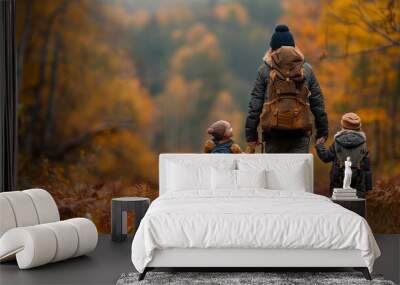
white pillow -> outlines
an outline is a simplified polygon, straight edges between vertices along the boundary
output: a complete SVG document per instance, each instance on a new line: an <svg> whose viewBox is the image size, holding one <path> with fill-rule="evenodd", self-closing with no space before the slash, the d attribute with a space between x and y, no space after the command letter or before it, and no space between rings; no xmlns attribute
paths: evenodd
<svg viewBox="0 0 400 285"><path fill-rule="evenodd" d="M267 180L266 171L267 170L264 169L260 170L236 170L237 182L237 187L240 188L267 188Z"/></svg>
<svg viewBox="0 0 400 285"><path fill-rule="evenodd" d="M266 160L258 158L254 159L240 159L237 161L239 170L249 170L253 171L265 169L266 173L267 188L273 190L305 191L309 186L310 182L308 178L307 171L308 171L306 161L302 159L284 159L277 157Z"/></svg>
<svg viewBox="0 0 400 285"><path fill-rule="evenodd" d="M236 160L234 159L227 159L223 157L225 155L216 155L220 157L217 158L204 156L204 158L198 158L194 159L188 158L175 158L167 161L167 166L168 168L170 164L177 164L182 165L186 167L195 167L193 166L202 167L212 167L218 169L236 169ZM201 157L201 155L198 156Z"/></svg>
<svg viewBox="0 0 400 285"><path fill-rule="evenodd" d="M218 169L212 168L212 174L211 178L212 184L212 189L215 191L231 191L243 188L267 188L266 177L266 170L240 170Z"/></svg>
<svg viewBox="0 0 400 285"><path fill-rule="evenodd" d="M214 191L223 190L227 190L229 191L236 190L236 170L228 169L220 169L212 168L212 172L211 170L212 176L211 180L212 182L212 188Z"/></svg>
<svg viewBox="0 0 400 285"><path fill-rule="evenodd" d="M267 188L273 190L301 191L306 192L306 187L307 183L304 168L304 162L300 164L293 164L292 167L289 167L283 170L273 169L267 170L266 175L267 173Z"/></svg>
<svg viewBox="0 0 400 285"><path fill-rule="evenodd" d="M181 191L196 190L211 189L211 167L190 165L191 166L183 165L184 164L169 163L168 168L167 187L169 191Z"/></svg>

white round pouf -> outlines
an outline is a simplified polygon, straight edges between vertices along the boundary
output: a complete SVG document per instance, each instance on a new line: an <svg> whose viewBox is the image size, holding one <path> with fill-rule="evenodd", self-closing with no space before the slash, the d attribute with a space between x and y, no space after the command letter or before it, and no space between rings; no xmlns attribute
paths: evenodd
<svg viewBox="0 0 400 285"><path fill-rule="evenodd" d="M78 243L79 241L78 234L75 229L71 224L65 222L64 220L60 222L56 222L52 223L44 224L41 226L51 229L56 237L57 243L57 250L55 255L51 262L55 262L73 257L78 249Z"/></svg>
<svg viewBox="0 0 400 285"><path fill-rule="evenodd" d="M88 219L82 218L73 218L63 221L63 222L71 224L76 230L78 234L79 241L77 250L74 257L85 254L95 249L97 245L98 239L98 235L96 227L92 221Z"/></svg>
<svg viewBox="0 0 400 285"><path fill-rule="evenodd" d="M9 255L15 255L18 265L20 269L26 269L42 265L51 262L56 253L57 245L56 237L51 229L38 225L35 226L15 228L8 231L2 236L0 246L0 256Z"/></svg>
<svg viewBox="0 0 400 285"><path fill-rule="evenodd" d="M17 227L31 226L38 224L38 218L35 207L32 200L29 195L26 194L21 191L14 191L10 192L1 192L2 197L6 198L10 204L14 214Z"/></svg>
<svg viewBox="0 0 400 285"><path fill-rule="evenodd" d="M60 218L57 206L55 202L50 193L45 190L41 189L28 189L21 192L28 195L32 200L34 205L39 219L38 223L40 224L49 223L53 222L60 221Z"/></svg>
<svg viewBox="0 0 400 285"><path fill-rule="evenodd" d="M17 227L16 222L12 207L11 206L9 200L2 196L0 196L0 237L6 232L11 229Z"/></svg>
<svg viewBox="0 0 400 285"><path fill-rule="evenodd" d="M59 214L56 203L50 194L46 191L42 189L30 189L23 191L4 192L0 193L0 262L9 260L16 259L20 269L26 269L35 267L49 263L83 255L95 249L98 241L98 235L96 227L93 222L85 218L75 218L63 221L59 221Z"/></svg>

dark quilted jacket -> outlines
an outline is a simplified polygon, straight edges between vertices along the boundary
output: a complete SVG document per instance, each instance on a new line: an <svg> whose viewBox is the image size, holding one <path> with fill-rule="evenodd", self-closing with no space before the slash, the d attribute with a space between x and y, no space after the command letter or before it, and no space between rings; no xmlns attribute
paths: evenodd
<svg viewBox="0 0 400 285"><path fill-rule="evenodd" d="M260 120L259 117L261 113L263 105L266 99L266 93L270 69L269 65L267 63L263 62L259 68L257 77L252 91L248 109L248 115L246 121L245 130L246 140L249 142L256 141L258 138L257 128ZM317 133L315 137L319 138L328 136L328 122L327 115L325 111L324 98L321 89L310 64L305 63L304 68L307 86L311 93L309 98L311 110L315 118L315 125ZM303 136L306 134L290 131L277 131L276 129L272 135L288 137L293 136ZM263 134L264 139L272 134Z"/></svg>

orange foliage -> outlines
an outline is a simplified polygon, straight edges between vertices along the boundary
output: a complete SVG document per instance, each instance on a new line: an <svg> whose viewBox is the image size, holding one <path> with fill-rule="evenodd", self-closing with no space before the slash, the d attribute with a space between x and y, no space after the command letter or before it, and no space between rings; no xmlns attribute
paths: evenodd
<svg viewBox="0 0 400 285"><path fill-rule="evenodd" d="M162 7L156 11L156 19L161 25L176 24L181 24L190 21L193 17L193 11L189 8L184 6L178 7L173 7L173 8L166 6Z"/></svg>
<svg viewBox="0 0 400 285"><path fill-rule="evenodd" d="M211 109L209 117L209 124L218 120L222 119L226 120L230 122L233 128L234 138L235 142L239 140L240 131L244 126L244 117L242 112L240 112L231 95L228 91L222 91L217 94L217 97ZM205 134L207 138L209 136Z"/></svg>
<svg viewBox="0 0 400 285"><path fill-rule="evenodd" d="M233 2L234 3L218 3L214 8L214 16L218 19L225 22L231 19L233 19L239 23L243 25L248 23L248 15L247 11L241 4Z"/></svg>
<svg viewBox="0 0 400 285"><path fill-rule="evenodd" d="M207 126L214 120L226 119L232 122L236 141L243 139L244 120L247 108L247 96L252 84L240 71L247 58L242 57L241 50L254 52L254 43L265 37L265 27L255 17L251 2L219 1L206 4L185 2L178 5L160 3L156 9L145 1L101 1L81 0L73 1L51 0L33 1L32 14L26 38L25 18L29 15L27 0L17 1L17 34L19 42L26 41L20 79L19 110L19 188L40 186L47 189L54 195L64 217L85 216L92 218L103 232L109 231L110 198L118 196L129 195L141 195L155 198L157 194L157 153L162 152L192 152L201 149ZM400 18L399 1L303 0L285 0L281 2L283 13L280 22L288 24L298 46L312 65L323 90L330 124L330 143L334 134L340 127L340 117L344 112L355 111L362 117L376 176L388 175L387 182L379 182L368 197L369 219L374 229L379 232L398 231L398 224L389 224L385 229L383 220L393 214L399 200L397 187L400 170L397 166L400 155L399 121L400 35L397 28ZM316 161L316 193L327 194L329 165Z"/></svg>
<svg viewBox="0 0 400 285"><path fill-rule="evenodd" d="M374 233L386 234L399 233L400 231L400 176L386 180L378 180L374 190L368 193L367 200L367 209L368 221Z"/></svg>
<svg viewBox="0 0 400 285"><path fill-rule="evenodd" d="M123 26L127 28L143 29L150 21L150 16L147 11L142 9L136 10L132 12L128 12L124 7L114 4L109 4L104 7L103 10L104 15L110 24L116 23Z"/></svg>
<svg viewBox="0 0 400 285"><path fill-rule="evenodd" d="M114 36L115 29L122 30L129 26L146 25L146 14L136 10L132 16L122 7L83 1L44 1L49 5L43 5L35 1L32 8L32 39L29 43L29 53L24 62L23 69L25 76L23 77L20 96L21 114L19 118L20 134L19 188L42 187L48 190L55 196L64 217L87 216L93 219L101 231L109 231L109 206L111 197L122 195L147 195L154 198L156 194L157 172L157 157L150 147L150 136L147 131L153 126L156 113L153 100L136 75L134 63L130 60L129 54L116 43L119 39ZM108 20L108 25L100 26L93 14Z"/></svg>
<svg viewBox="0 0 400 285"><path fill-rule="evenodd" d="M219 47L218 41L215 35L208 31L204 25L198 23L188 29L185 35L185 44L177 50L171 60L171 68L177 72L181 72L185 65L187 65L187 61L197 56L206 56L209 60L213 61L213 60L217 61L221 58L221 53Z"/></svg>
<svg viewBox="0 0 400 285"><path fill-rule="evenodd" d="M399 179L400 173L398 166L400 144L397 123L400 119L398 109L399 104L400 56L399 40L400 34L396 26L400 22L399 1L356 1L346 0L320 1L288 0L284 2L285 14L282 21L287 22L294 33L297 45L304 51L306 58L312 63L325 95L326 105L330 121L331 137L340 127L340 117L345 112L357 112L362 118L363 130L367 135L376 183L373 191L368 194L368 220L376 233L396 233L400 231L399 219L400 199ZM316 160L316 173L326 173L316 183L318 193L327 193L328 173L328 166ZM389 177L382 181L383 176Z"/></svg>

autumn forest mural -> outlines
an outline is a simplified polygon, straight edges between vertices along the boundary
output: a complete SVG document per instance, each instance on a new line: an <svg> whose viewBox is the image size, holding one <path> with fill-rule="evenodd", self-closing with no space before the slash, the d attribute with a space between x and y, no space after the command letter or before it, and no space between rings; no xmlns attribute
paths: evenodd
<svg viewBox="0 0 400 285"><path fill-rule="evenodd" d="M165 152L201 152L203 143L207 136L206 127L212 122L222 118L230 121L234 127L235 141L245 147L244 125L251 88L275 24L282 23L289 25L298 46L312 65L323 91L330 124L330 141L340 127L340 118L343 113L353 111L361 116L367 137L373 168L374 188L367 196L367 218L375 233L400 233L400 81L400 0L353 1L347 0L255 0L251 1L241 0L153 0L17 0L17 30L19 91L18 126L19 137L18 188L42 187L49 190L55 198L63 217L85 216L91 218L102 232L110 232L110 198L121 196L145 196L155 199L158 194L158 154ZM316 193L328 195L329 166L315 159Z"/></svg>

